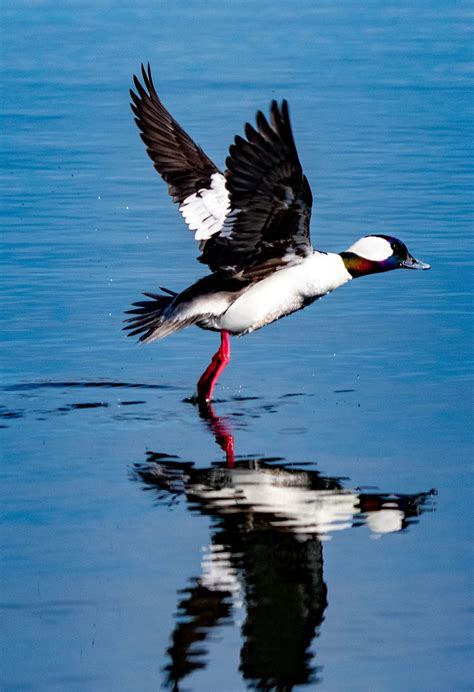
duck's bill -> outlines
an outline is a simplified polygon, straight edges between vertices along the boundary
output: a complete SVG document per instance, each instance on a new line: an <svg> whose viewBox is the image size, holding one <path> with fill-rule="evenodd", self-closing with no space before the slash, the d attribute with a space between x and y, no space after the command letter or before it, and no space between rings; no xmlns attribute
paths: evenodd
<svg viewBox="0 0 474 692"><path fill-rule="evenodd" d="M400 266L404 268L411 269L417 269L426 270L431 268L430 264L422 262L411 256L410 255L407 259L402 262Z"/></svg>

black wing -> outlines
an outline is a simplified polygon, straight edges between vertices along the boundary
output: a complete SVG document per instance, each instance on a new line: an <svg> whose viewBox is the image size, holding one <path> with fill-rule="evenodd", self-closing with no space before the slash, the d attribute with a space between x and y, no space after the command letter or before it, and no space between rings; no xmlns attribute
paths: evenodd
<svg viewBox="0 0 474 692"><path fill-rule="evenodd" d="M204 240L221 229L228 207L228 196L224 176L198 145L188 135L163 105L156 92L152 78L149 63L146 70L142 64L142 84L135 75L134 82L137 93L130 91L132 101L131 106L144 143L155 168L168 185L169 192L174 201L180 204L180 210L186 222L191 229L196 231L196 239Z"/></svg>
<svg viewBox="0 0 474 692"><path fill-rule="evenodd" d="M226 161L227 167L226 177L231 209L219 234L213 236L205 242L200 260L208 264L213 271L239 271L286 257L285 261L298 261L312 251L309 231L312 200L311 189L300 164L291 128L287 103L284 99L280 109L276 101L272 102L270 112L270 124L261 111L256 116L257 130L248 123L245 128L246 139L237 136Z"/></svg>

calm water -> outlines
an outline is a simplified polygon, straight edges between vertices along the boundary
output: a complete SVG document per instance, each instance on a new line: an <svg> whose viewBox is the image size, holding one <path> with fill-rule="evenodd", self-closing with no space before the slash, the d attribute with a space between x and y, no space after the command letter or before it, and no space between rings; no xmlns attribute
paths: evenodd
<svg viewBox="0 0 474 692"><path fill-rule="evenodd" d="M179 690L307 689L340 690L457 690L473 688L470 662L470 464L472 456L472 341L471 10L468 2L300 2L299 4L210 2L140 3L134 9L110 2L4 2L2 8L2 315L5 323L2 350L2 612L1 673L3 690L155 690L166 684ZM191 329L151 347L138 347L121 333L122 312L144 291L163 285L179 290L202 274L194 244L145 154L128 107L128 89L141 61L151 61L164 102L220 166L229 144L246 120L275 97L289 98L298 148L314 192L313 241L321 249L343 250L362 234L378 231L402 237L416 257L433 264L431 272L398 272L357 281L312 307L233 344L234 359L218 386L215 407L206 411L184 402L217 344L215 335ZM223 446L233 435L237 460L233 469L226 468Z"/></svg>

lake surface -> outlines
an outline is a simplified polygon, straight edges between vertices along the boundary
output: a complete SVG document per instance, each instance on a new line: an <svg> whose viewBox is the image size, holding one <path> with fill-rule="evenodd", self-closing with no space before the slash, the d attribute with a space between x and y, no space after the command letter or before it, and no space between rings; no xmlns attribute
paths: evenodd
<svg viewBox="0 0 474 692"><path fill-rule="evenodd" d="M358 3L301 0L297 5L206 2L120 4L83 2L5 2L2 6L2 318L2 565L1 690L205 690L463 690L472 689L471 645L472 405L472 9L467 2ZM299 153L315 197L311 236L316 247L339 252L365 233L381 232L402 238L416 257L433 265L431 272L397 272L356 281L304 311L245 338L232 340L233 359L216 389L216 402L205 410L185 401L219 342L215 334L189 329L152 346L138 347L121 332L123 313L142 291L164 286L179 290L203 274L192 239L145 154L130 112L128 90L142 60L151 62L158 91L173 114L221 167L232 138L273 98L288 98ZM237 461L229 469L223 447L233 439Z"/></svg>

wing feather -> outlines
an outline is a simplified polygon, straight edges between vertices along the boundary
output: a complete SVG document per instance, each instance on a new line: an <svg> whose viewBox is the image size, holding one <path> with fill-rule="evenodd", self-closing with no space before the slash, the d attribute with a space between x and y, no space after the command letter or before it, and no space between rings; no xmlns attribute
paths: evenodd
<svg viewBox="0 0 474 692"><path fill-rule="evenodd" d="M196 240L204 240L220 230L229 207L229 203L225 177L203 151L189 136L163 105L156 92L149 64L146 70L142 64L142 83L134 75L134 85L137 92L130 91L132 101L131 107L142 138L155 168L168 185L169 192L173 200L180 205L180 210L189 228L195 232Z"/></svg>
<svg viewBox="0 0 474 692"><path fill-rule="evenodd" d="M256 128L247 123L245 127L245 138L237 136L229 151L226 174L227 188L229 192L231 209L224 222L221 232L209 238L202 247L201 261L208 264L212 270L224 272L249 271L253 267L286 257L288 261L299 261L312 251L309 229L312 203L311 189L301 167L292 133L287 102L283 101L281 107L273 100L270 110L270 123L260 110L256 116Z"/></svg>

